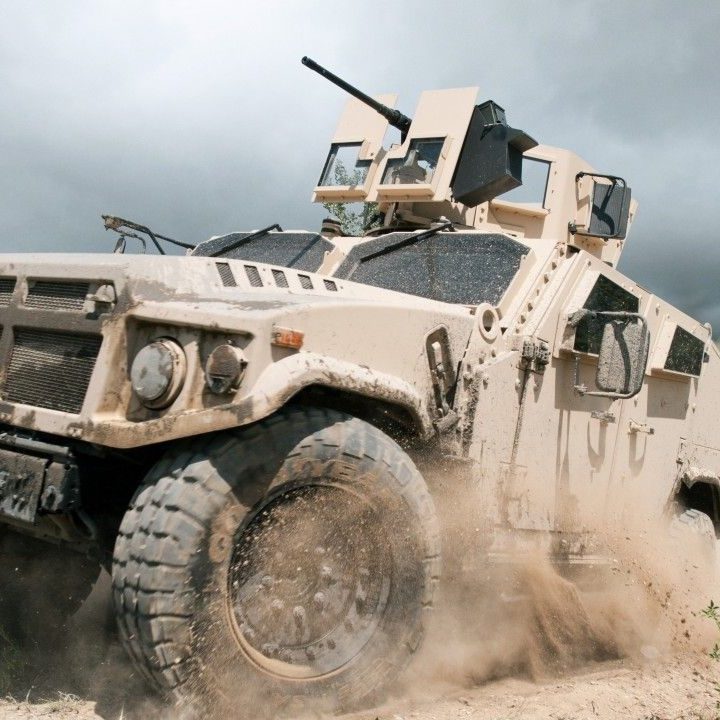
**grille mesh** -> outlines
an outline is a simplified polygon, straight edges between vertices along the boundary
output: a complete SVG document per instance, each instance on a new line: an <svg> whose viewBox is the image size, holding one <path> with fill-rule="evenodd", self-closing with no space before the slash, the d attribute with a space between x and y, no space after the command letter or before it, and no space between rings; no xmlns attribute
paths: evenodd
<svg viewBox="0 0 720 720"><path fill-rule="evenodd" d="M15 286L16 282L15 278L0 278L0 305L9 305Z"/></svg>
<svg viewBox="0 0 720 720"><path fill-rule="evenodd" d="M245 265L245 271L251 286L254 287L262 287L263 283L259 272L257 267L249 265Z"/></svg>
<svg viewBox="0 0 720 720"><path fill-rule="evenodd" d="M86 296L89 290L89 282L67 282L47 280L37 280L30 286L25 304L28 307L38 309L82 311Z"/></svg>
<svg viewBox="0 0 720 720"><path fill-rule="evenodd" d="M298 274L298 276L302 288L307 290L309 289L313 289L313 284L311 279L308 275Z"/></svg>
<svg viewBox="0 0 720 720"><path fill-rule="evenodd" d="M73 413L80 412L102 341L101 337L23 328L15 330L14 344L8 368L3 398L8 401Z"/></svg>
<svg viewBox="0 0 720 720"><path fill-rule="evenodd" d="M337 286L335 282L330 280L325 279L323 282L325 287L328 291L331 291L336 292L337 290Z"/></svg>
<svg viewBox="0 0 720 720"><path fill-rule="evenodd" d="M288 288L289 286L287 279L284 272L279 270L273 269L272 272L275 283L277 287Z"/></svg>
<svg viewBox="0 0 720 720"><path fill-rule="evenodd" d="M236 287L237 285L233 272L228 263L216 263L216 267L218 271L219 275L224 286L229 287Z"/></svg>

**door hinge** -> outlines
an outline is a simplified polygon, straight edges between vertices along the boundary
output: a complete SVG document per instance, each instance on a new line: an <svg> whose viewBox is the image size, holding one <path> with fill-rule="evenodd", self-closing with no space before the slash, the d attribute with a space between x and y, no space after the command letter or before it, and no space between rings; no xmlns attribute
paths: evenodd
<svg viewBox="0 0 720 720"><path fill-rule="evenodd" d="M456 375L454 370L450 353L449 340L446 328L438 328L426 338L426 349L433 388L435 403L442 416L447 416L451 411L451 407L455 386Z"/></svg>

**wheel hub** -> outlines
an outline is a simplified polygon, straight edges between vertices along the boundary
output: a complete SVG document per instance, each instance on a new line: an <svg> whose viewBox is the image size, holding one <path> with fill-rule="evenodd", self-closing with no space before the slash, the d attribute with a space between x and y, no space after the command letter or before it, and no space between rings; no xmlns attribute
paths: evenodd
<svg viewBox="0 0 720 720"><path fill-rule="evenodd" d="M332 485L312 485L294 489L273 498L255 513L236 540L229 578L231 610L241 647L260 665L277 674L295 677L312 677L332 672L351 660L367 642L382 618L390 586L389 548L376 511L363 499L343 487Z"/></svg>

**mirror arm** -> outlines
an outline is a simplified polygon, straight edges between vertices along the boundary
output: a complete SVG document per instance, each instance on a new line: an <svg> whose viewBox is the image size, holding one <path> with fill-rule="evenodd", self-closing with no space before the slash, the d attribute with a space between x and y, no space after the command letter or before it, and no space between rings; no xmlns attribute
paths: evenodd
<svg viewBox="0 0 720 720"><path fill-rule="evenodd" d="M638 313L623 311L592 311L584 308L575 312L569 319L569 323L572 327L576 327L584 318L595 317L605 317L611 319L635 319L640 321L647 332L647 323L644 317ZM580 383L579 373L580 363L580 357L576 353L575 358L575 373L573 389L578 395L583 396L603 397L615 399L627 399L631 398L636 394L635 392L623 393L599 391L589 391L585 384Z"/></svg>
<svg viewBox="0 0 720 720"><path fill-rule="evenodd" d="M574 381L573 388L576 393L581 396L585 396L588 392L588 387L584 384L580 383L580 358L579 354L575 354L574 371Z"/></svg>
<svg viewBox="0 0 720 720"><path fill-rule="evenodd" d="M644 317L638 313L626 311L595 311L582 308L575 312L569 317L568 324L575 328L583 319L588 318L603 317L611 319L638 319L647 329L647 324Z"/></svg>
<svg viewBox="0 0 720 720"><path fill-rule="evenodd" d="M583 384L580 385L576 384L573 389L581 396L586 396L603 397L617 399L627 399L631 398L636 394L635 392L625 393L619 393L600 391L588 391L586 386Z"/></svg>

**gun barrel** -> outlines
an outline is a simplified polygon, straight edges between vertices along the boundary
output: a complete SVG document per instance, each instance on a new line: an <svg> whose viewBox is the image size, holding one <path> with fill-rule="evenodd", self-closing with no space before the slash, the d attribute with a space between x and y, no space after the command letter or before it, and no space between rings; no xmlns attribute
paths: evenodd
<svg viewBox="0 0 720 720"><path fill-rule="evenodd" d="M412 121L406 116L399 111L388 107L359 90L323 67L310 58L306 56L302 58L302 64L316 72L373 109L388 120L389 124L395 127L405 135L408 131Z"/></svg>

